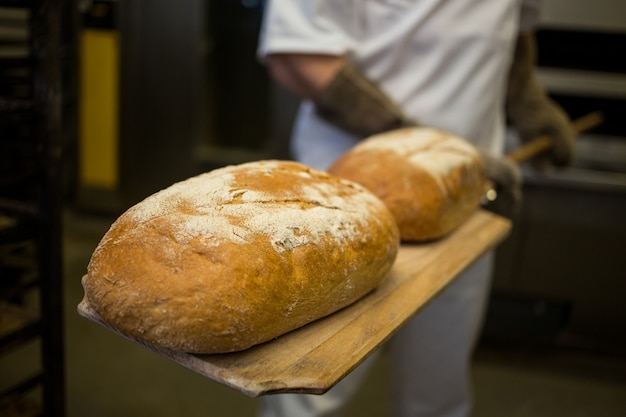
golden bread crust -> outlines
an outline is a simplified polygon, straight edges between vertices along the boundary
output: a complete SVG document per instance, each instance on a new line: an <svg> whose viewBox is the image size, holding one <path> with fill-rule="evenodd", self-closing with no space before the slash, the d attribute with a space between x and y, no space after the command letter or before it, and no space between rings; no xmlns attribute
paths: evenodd
<svg viewBox="0 0 626 417"><path fill-rule="evenodd" d="M83 286L89 303L107 323L126 334L166 348L196 353L219 353L240 350L270 340L349 305L378 286L393 264L399 245L399 234L392 216L382 202L361 186L292 162L282 161L260 161L221 169L178 183L146 199L120 216L105 235L92 256Z"/></svg>
<svg viewBox="0 0 626 417"><path fill-rule="evenodd" d="M402 241L427 241L441 237L452 231L471 216L480 205L480 200L486 189L487 180L482 158L479 152L463 139L439 130L419 127L400 129L371 137L361 142L334 162L328 170L331 174L357 182L376 194L389 208L398 224Z"/></svg>

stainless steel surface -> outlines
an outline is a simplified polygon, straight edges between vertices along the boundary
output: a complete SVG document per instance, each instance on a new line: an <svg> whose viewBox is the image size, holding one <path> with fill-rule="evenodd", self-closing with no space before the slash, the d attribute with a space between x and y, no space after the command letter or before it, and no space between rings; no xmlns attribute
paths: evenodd
<svg viewBox="0 0 626 417"><path fill-rule="evenodd" d="M548 172L538 173L529 166L523 166L525 184L560 186L569 188L622 193L626 193L626 138L594 135L580 135L577 139L577 157L572 167L561 169L553 169Z"/></svg>
<svg viewBox="0 0 626 417"><path fill-rule="evenodd" d="M626 174L626 138L620 137L593 135L582 135L577 138L577 150L578 156L575 166L579 168L584 168L593 170L614 172Z"/></svg>
<svg viewBox="0 0 626 417"><path fill-rule="evenodd" d="M564 94L573 94L579 96L598 96L622 99L626 99L626 74L618 74L602 72L585 71L568 69L542 68L538 70L538 77L542 84L548 88L551 93Z"/></svg>
<svg viewBox="0 0 626 417"><path fill-rule="evenodd" d="M574 27L589 30L616 31L626 31L626 3L622 0L544 0L542 4L541 24L556 27L570 28Z"/></svg>

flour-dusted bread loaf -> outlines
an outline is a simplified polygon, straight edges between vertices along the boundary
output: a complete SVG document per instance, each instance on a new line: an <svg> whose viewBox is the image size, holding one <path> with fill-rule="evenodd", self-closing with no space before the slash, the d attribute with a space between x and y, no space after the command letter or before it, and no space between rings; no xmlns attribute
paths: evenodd
<svg viewBox="0 0 626 417"><path fill-rule="evenodd" d="M293 162L281 161L260 161L219 169L178 183L153 195L131 208L116 220L93 253L83 284L88 303L109 325L128 335L168 349L197 353L217 353L241 350L272 339L347 306L377 287L392 266L399 246L398 230L391 214L380 200L360 185Z"/></svg>
<svg viewBox="0 0 626 417"><path fill-rule="evenodd" d="M396 130L373 136L361 142L333 163L329 170L330 173L360 183L379 197L391 211L397 222L402 240L409 241L426 241L441 237L454 229L470 217L480 205L480 200L486 189L487 181L483 161L479 152L465 140L446 132L430 128L415 127Z"/></svg>

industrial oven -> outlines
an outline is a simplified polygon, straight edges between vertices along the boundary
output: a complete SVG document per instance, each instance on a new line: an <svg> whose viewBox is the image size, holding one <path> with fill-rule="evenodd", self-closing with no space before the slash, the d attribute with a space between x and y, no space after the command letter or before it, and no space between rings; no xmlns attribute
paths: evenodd
<svg viewBox="0 0 626 417"><path fill-rule="evenodd" d="M571 1L549 0L544 3L540 26L537 33L539 76L551 95L574 119L595 110L605 115L604 124L577 137L577 157L573 167L545 173L537 173L525 166L524 200L512 236L500 249L491 305L487 319L486 334L494 337L544 341L571 347L623 351L626 340L626 306L623 302L626 235L626 98L626 67L621 58L626 52L626 4L619 1ZM512 133L510 143L516 143Z"/></svg>

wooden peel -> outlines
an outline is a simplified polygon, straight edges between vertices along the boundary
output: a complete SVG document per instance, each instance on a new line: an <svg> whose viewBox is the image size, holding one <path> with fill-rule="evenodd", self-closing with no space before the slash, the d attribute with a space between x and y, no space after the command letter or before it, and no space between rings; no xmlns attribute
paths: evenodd
<svg viewBox="0 0 626 417"><path fill-rule="evenodd" d="M209 355L197 355L164 349L123 334L103 321L85 299L77 308L80 315L190 370L252 397L283 392L319 394L326 392L394 334L401 327L434 298L482 254L499 244L508 234L511 228L510 221L480 209L467 221L445 238L425 244L403 244L392 269L379 288L348 307L333 314L264 344L239 352ZM116 360L112 355L106 360Z"/></svg>
<svg viewBox="0 0 626 417"><path fill-rule="evenodd" d="M507 159L520 163L528 160L550 149L552 145L550 137L546 135L544 135L532 140L506 155ZM598 111L588 114L572 122L575 132L580 133L589 130L599 125L604 121L604 117L602 113Z"/></svg>

